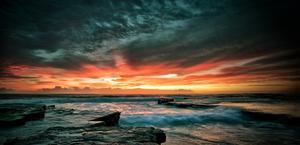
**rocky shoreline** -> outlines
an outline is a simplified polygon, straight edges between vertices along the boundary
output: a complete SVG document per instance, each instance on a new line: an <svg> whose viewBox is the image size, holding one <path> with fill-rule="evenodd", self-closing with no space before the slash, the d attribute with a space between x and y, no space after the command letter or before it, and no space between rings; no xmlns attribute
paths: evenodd
<svg viewBox="0 0 300 145"><path fill-rule="evenodd" d="M114 112L104 111L98 113L99 117L92 118L88 119L89 122L93 122L93 124L88 124L77 127L50 127L42 133L28 137L24 138L12 138L5 141L3 145L21 145L44 144L79 144L83 145L100 144L132 144L136 145L143 144L150 144L148 145L160 144L166 141L166 136L163 130L151 127L122 127L118 126L119 121L121 112ZM47 105L25 104L2 104L0 107L0 123L1 127L11 127L24 125L26 122L44 118L47 109L55 109L55 105L45 106Z"/></svg>
<svg viewBox="0 0 300 145"><path fill-rule="evenodd" d="M27 122L29 121L36 120L44 118L46 109L46 105L25 104L3 104L1 105L0 106L0 126L5 126L7 127L12 126L16 126L23 125Z"/></svg>
<svg viewBox="0 0 300 145"><path fill-rule="evenodd" d="M0 104L0 127L4 129L16 127L19 128L27 127L29 135L14 132L3 137L0 144L10 145L53 144L61 144L65 145L72 144L90 145L95 144L132 144L136 145L145 144L154 145L166 142L166 136L165 132L158 128L148 127L139 127L138 123L134 124L139 118L129 117L125 109L119 112L117 108L124 107L120 105L113 109L101 104L101 108L94 108L88 103L83 105L79 105L75 103L75 105L66 104L63 107L58 104L49 106L36 104ZM158 108L171 109L180 112L180 110L197 111L222 111L234 111L234 116L238 116L238 123L243 122L272 123L278 123L284 127L291 128L298 127L299 117L284 113L277 110L268 110L264 103L252 103L249 107L249 102L244 103L243 101L238 99L226 100L220 103L217 99L211 102L199 98L166 97L162 98L156 98ZM195 117L191 117L185 122L190 122L207 117L202 115L198 116L196 113ZM126 122L133 121L133 125L127 127ZM37 127L34 133L30 130L32 126ZM126 121L120 120L122 112ZM217 115L210 118L219 120ZM169 125L168 119L162 121ZM158 121L150 119L147 121L151 122ZM141 110L141 108L132 108L134 109ZM170 139L172 135L168 134ZM163 125L158 127L164 127ZM172 121L176 119L175 117Z"/></svg>

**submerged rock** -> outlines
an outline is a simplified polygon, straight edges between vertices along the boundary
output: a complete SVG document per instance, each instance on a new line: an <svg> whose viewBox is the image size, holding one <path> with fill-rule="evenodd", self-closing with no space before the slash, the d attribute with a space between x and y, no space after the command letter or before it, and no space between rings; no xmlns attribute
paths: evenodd
<svg viewBox="0 0 300 145"><path fill-rule="evenodd" d="M55 105L48 105L46 108L50 110L53 109L55 109Z"/></svg>
<svg viewBox="0 0 300 145"><path fill-rule="evenodd" d="M104 123L104 125L109 126L114 126L118 124L120 117L121 112L114 112L112 113L106 114L100 117L90 120L91 121L103 121Z"/></svg>
<svg viewBox="0 0 300 145"><path fill-rule="evenodd" d="M299 117L296 117L284 114L275 114L263 112L261 112L254 110L243 109L242 111L241 109L242 114L248 117L252 118L256 120L263 121L268 121L282 123L288 125L299 125L300 119Z"/></svg>
<svg viewBox="0 0 300 145"><path fill-rule="evenodd" d="M216 105L210 104L195 104L191 103L179 102L167 102L169 103L165 103L165 105L174 106L180 108L204 108L202 109L216 107Z"/></svg>
<svg viewBox="0 0 300 145"><path fill-rule="evenodd" d="M173 102L176 100L173 98L159 98L158 100L158 104L164 104L169 102Z"/></svg>
<svg viewBox="0 0 300 145"><path fill-rule="evenodd" d="M27 104L1 104L0 107L0 126L16 126L25 124L28 121L35 120L39 119L44 118L46 107L45 105Z"/></svg>
<svg viewBox="0 0 300 145"><path fill-rule="evenodd" d="M162 98L158 100L158 104L162 104L165 105L172 106L180 108L202 108L202 109L215 107L218 105L210 104L204 104L196 103L180 102L175 102L175 100L171 98Z"/></svg>
<svg viewBox="0 0 300 145"><path fill-rule="evenodd" d="M158 100L158 104L169 105L167 106L172 106L180 108L202 108L202 109L215 107L218 105L210 104L194 103L187 102L191 100L186 99L188 98L183 98L184 100L188 100L186 101L182 101L178 102L173 98L161 98Z"/></svg>
<svg viewBox="0 0 300 145"><path fill-rule="evenodd" d="M8 145L20 145L43 144L62 144L66 145L70 144L91 145L98 144L96 145L121 144L132 144L136 145L153 144L160 144L166 141L166 137L165 133L161 130L150 127L129 127L125 128L115 127L53 127L38 135L27 138L17 138L8 140L3 144Z"/></svg>

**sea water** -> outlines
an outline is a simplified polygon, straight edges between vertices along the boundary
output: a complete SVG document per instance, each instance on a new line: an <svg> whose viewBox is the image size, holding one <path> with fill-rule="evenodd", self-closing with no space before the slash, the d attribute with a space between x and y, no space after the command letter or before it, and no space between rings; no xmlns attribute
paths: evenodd
<svg viewBox="0 0 300 145"><path fill-rule="evenodd" d="M205 109L181 108L157 104L157 99L161 96L135 96L127 97L121 96L107 97L95 95L48 95L44 96L30 95L6 95L0 97L0 104L20 103L55 105L56 109L47 110L44 119L28 122L22 126L1 128L0 133L0 143L3 143L6 139L18 137L26 137L35 135L43 132L48 128L58 126L68 127L73 126L80 126L88 123L88 118L97 116L97 111L121 111L121 116L119 126L131 126L154 127L159 128L165 131L167 135L166 145L218 144L300 144L300 130L299 125L289 125L271 121L262 121L247 117L241 113L241 109L255 109L263 112L272 113L287 114L295 117L299 117L298 101L297 97L287 98L280 96L269 96L257 94L253 95L247 95L212 95L180 96L167 96L178 99L191 98L189 102L197 102L214 104L218 104L217 107Z"/></svg>

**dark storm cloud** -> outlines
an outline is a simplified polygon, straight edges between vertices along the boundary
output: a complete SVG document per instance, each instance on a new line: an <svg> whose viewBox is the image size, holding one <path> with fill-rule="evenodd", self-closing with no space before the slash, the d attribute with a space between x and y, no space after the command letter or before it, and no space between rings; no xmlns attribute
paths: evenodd
<svg viewBox="0 0 300 145"><path fill-rule="evenodd" d="M126 57L132 65L139 65L166 62L170 64L175 64L185 67L191 66L202 62L208 60L244 59L267 55L274 53L293 50L298 48L297 37L299 30L295 18L300 16L296 12L295 2L290 1L281 3L270 1L217 1L223 7L216 7L215 2L207 1L205 6L193 3L189 3L190 11L198 10L203 12L203 13L187 18L186 24L183 28L179 27L168 33L155 33L144 38L137 39L128 45L123 50ZM169 32L167 30L161 32Z"/></svg>
<svg viewBox="0 0 300 145"><path fill-rule="evenodd" d="M8 0L6 1L1 1L1 60L6 61L2 65L18 64L50 66L66 68L71 67L78 67L82 63L103 63L103 65L113 65L113 61L110 55L110 46L104 46L104 41L119 37L131 29L127 24L126 17L122 18L122 15L111 13L115 9L119 9L125 13L128 9L121 10L124 4L120 3L115 4L109 1L60 1L56 0L40 1L31 0L27 1L21 0L16 0L12 1ZM50 59L48 55L50 53Z"/></svg>
<svg viewBox="0 0 300 145"><path fill-rule="evenodd" d="M44 1L28 0L2 0L0 6L1 29L0 40L1 47L0 62L3 67L11 65L49 66L70 69L78 68L84 63L109 66L115 66L114 54L115 50L121 53L129 65L133 67L149 64L165 63L184 67L188 67L209 60L245 59L284 51L288 52L299 47L296 43L299 30L296 20L299 16L296 10L296 1L277 2L268 0L256 0L252 1L240 0L132 0L125 1L113 0L48 0Z"/></svg>

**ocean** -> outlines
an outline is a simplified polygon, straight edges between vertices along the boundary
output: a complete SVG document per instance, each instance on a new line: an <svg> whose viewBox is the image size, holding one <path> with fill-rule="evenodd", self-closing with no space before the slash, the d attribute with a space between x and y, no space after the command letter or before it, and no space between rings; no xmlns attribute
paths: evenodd
<svg viewBox="0 0 300 145"><path fill-rule="evenodd" d="M42 132L51 127L62 126L62 127L79 126L88 123L86 117L96 115L98 110L121 111L121 117L118 126L136 126L147 127L149 126L159 128L165 131L167 136L167 141L162 145L185 145L208 144L239 144L243 145L262 144L300 144L300 123L295 122L300 116L299 107L300 102L299 96L295 95L271 94L231 94L226 95L222 94L218 95L170 95L166 96L156 95L114 96L88 95L14 95L1 95L0 100L0 104L20 103L37 104L55 105L56 109L47 110L44 119L27 122L24 126L10 127L0 127L0 144L4 143L6 139L32 136ZM157 101L161 97L171 97L179 101L191 103L195 102L200 103L217 105L217 107L207 108L179 108L175 106L169 106L162 104L158 104ZM245 114L244 110L251 110L268 115L276 115L268 118L258 118ZM284 115L288 117L283 121L280 115ZM72 112L73 115L67 115Z"/></svg>

